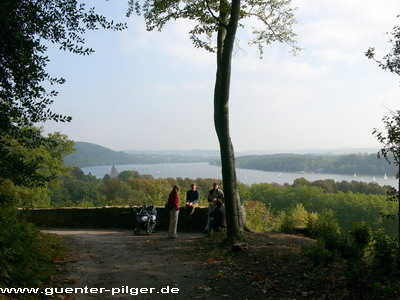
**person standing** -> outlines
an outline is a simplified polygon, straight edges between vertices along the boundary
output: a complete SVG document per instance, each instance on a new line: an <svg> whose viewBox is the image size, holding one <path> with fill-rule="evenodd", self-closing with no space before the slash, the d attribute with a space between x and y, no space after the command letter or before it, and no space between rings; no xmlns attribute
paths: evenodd
<svg viewBox="0 0 400 300"><path fill-rule="evenodd" d="M177 232L177 226L179 214L179 194L180 187L176 185L174 185L172 190L169 195L168 201L169 207L171 207L170 211L169 212L170 220L168 232L168 237L171 238L176 238L178 237Z"/></svg>
<svg viewBox="0 0 400 300"><path fill-rule="evenodd" d="M213 189L210 190L208 196L209 207L207 223L205 228L204 233L208 233L208 232L210 229L210 215L216 207L216 201L219 200L223 203L224 203L224 194L222 190L220 190L218 185L215 181L213 184Z"/></svg>
<svg viewBox="0 0 400 300"><path fill-rule="evenodd" d="M196 184L192 183L194 184L191 184L191 189L187 191L186 196L186 207L188 211L188 213L187 220L190 221L195 210L199 205L200 196L200 192L197 189Z"/></svg>

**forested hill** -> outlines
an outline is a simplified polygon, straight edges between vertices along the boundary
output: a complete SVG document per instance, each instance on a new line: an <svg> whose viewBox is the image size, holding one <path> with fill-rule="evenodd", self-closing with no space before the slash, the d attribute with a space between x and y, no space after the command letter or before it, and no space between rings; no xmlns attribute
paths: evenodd
<svg viewBox="0 0 400 300"><path fill-rule="evenodd" d="M375 154L322 155L308 154L270 154L268 155L257 155L237 156L235 165L239 168L253 169L265 171L282 172L332 173L333 174L349 174L347 175L360 174L378 176L382 176L386 173L389 176L395 176L398 167L388 164L385 159L378 159ZM76 151L65 158L65 164L81 168L90 166L107 165L142 164L169 163L208 162L215 164L220 164L219 160L208 156L197 156L174 154L137 153L131 154L112 150L95 144L84 142L76 142L75 147Z"/></svg>
<svg viewBox="0 0 400 300"><path fill-rule="evenodd" d="M276 154L274 155L259 155L241 156L236 158L236 164L238 168L243 168L260 170L265 171L288 172L332 173L333 174L347 174L351 175L356 174L372 175L376 176L385 174L393 176L397 173L397 166L388 163L384 158L378 159L376 154L361 154L339 155L311 155L283 154Z"/></svg>
<svg viewBox="0 0 400 300"><path fill-rule="evenodd" d="M64 161L68 165L81 168L90 166L105 165L143 164L164 163L177 163L200 162L208 162L208 159L203 157L176 155L166 155L144 154L130 154L123 152L115 151L95 144L84 142L76 142L74 146L76 151L65 157Z"/></svg>

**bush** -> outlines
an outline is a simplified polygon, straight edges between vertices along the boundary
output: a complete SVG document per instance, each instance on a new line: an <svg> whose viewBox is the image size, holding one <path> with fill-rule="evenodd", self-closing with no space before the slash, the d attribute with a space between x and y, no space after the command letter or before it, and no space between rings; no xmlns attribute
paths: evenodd
<svg viewBox="0 0 400 300"><path fill-rule="evenodd" d="M303 205L304 204L299 203L295 207L291 209L287 212L281 212L279 215L278 220L277 231L287 233L293 233L296 226L297 227L306 227L310 218L310 214L306 211Z"/></svg>
<svg viewBox="0 0 400 300"><path fill-rule="evenodd" d="M308 222L308 218L309 214L305 209L302 203L300 203L296 205L296 207L290 210L290 213L294 227L300 226L298 227L304 227L306 226Z"/></svg>
<svg viewBox="0 0 400 300"><path fill-rule="evenodd" d="M302 249L302 253L307 257L311 259L316 265L326 265L333 262L338 260L339 259L339 255L337 251L330 251L326 249L325 244L322 240L318 240L316 244Z"/></svg>
<svg viewBox="0 0 400 300"><path fill-rule="evenodd" d="M399 264L398 263L399 259L398 255L399 249L399 244L397 240L389 235L385 234L383 230L379 230L373 234L373 238L369 248L369 257L371 261L373 267L376 271L381 272L385 274L391 274L398 269Z"/></svg>
<svg viewBox="0 0 400 300"><path fill-rule="evenodd" d="M349 233L353 239L356 244L358 244L359 247L363 249L368 245L370 241L372 236L372 232L370 226L365 222L358 222L353 224L349 231Z"/></svg>
<svg viewBox="0 0 400 300"><path fill-rule="evenodd" d="M322 213L316 218L309 218L308 220L307 229L310 235L310 237L319 239L324 241L325 247L329 250L333 250L337 249L340 242L340 236L341 230L338 222L333 216L333 212L328 210Z"/></svg>
<svg viewBox="0 0 400 300"><path fill-rule="evenodd" d="M19 221L15 209L10 208L0 207L0 287L40 287L49 277L54 271L54 265L51 258L61 255L57 252L60 250L59 243L51 237L36 230L31 224Z"/></svg>
<svg viewBox="0 0 400 300"><path fill-rule="evenodd" d="M243 204L246 215L246 220L247 226L251 229L255 231L262 232L268 232L273 231L276 226L276 219L273 215L269 210L267 206L261 202L257 201L244 201Z"/></svg>
<svg viewBox="0 0 400 300"><path fill-rule="evenodd" d="M280 212L279 216L278 217L277 227L276 228L278 232L289 233L293 233L294 229L294 223L292 218L290 214L285 212Z"/></svg>

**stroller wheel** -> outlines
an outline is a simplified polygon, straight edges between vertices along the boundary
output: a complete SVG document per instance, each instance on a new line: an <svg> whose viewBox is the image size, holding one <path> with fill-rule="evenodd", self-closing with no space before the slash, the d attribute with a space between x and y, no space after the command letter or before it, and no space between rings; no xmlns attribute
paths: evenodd
<svg viewBox="0 0 400 300"><path fill-rule="evenodd" d="M135 228L134 230L134 234L137 235L141 234L140 233L140 229Z"/></svg>

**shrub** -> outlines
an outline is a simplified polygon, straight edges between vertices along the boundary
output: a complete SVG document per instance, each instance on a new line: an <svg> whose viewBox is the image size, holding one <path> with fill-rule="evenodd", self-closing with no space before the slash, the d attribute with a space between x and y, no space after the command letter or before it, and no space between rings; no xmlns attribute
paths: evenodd
<svg viewBox="0 0 400 300"><path fill-rule="evenodd" d="M54 241L50 236L42 233L37 230L29 223L21 222L18 218L15 209L10 208L0 207L0 287L40 287L49 277L54 271L54 265L51 261L53 257L60 256L57 252L59 249L59 243Z"/></svg>
<svg viewBox="0 0 400 300"><path fill-rule="evenodd" d="M258 201L244 201L243 204L246 216L246 220L247 226L251 229L255 231L262 232L268 232L273 231L276 225L277 220L269 210L267 206L263 203Z"/></svg>
<svg viewBox="0 0 400 300"><path fill-rule="evenodd" d="M290 213L292 220L294 226L306 226L308 222L308 218L309 214L305 209L302 203L300 203L296 205L296 207L290 210Z"/></svg>
<svg viewBox="0 0 400 300"><path fill-rule="evenodd" d="M355 243L357 244L363 249L368 245L370 241L372 236L372 232L370 227L367 223L362 221L363 222L357 222L353 224L349 231L349 233L352 237L353 238Z"/></svg>
<svg viewBox="0 0 400 300"><path fill-rule="evenodd" d="M325 244L322 240L318 240L316 244L309 247L306 247L302 249L302 253L313 261L315 265L326 265L333 262L338 260L339 256L338 252L334 251L330 251L326 249Z"/></svg>
<svg viewBox="0 0 400 300"><path fill-rule="evenodd" d="M393 273L398 267L398 262L399 258L398 255L399 249L399 245L398 241L394 238L384 233L384 230L379 230L373 234L373 238L369 248L369 257L371 261L372 266L375 270L380 271L384 273L389 274Z"/></svg>
<svg viewBox="0 0 400 300"><path fill-rule="evenodd" d="M279 216L278 217L277 227L276 228L278 232L289 233L293 233L294 229L294 223L292 218L290 214L285 212L280 212Z"/></svg>
<svg viewBox="0 0 400 300"><path fill-rule="evenodd" d="M296 226L297 227L303 227L307 226L310 217L308 212L304 208L303 204L299 203L295 207L291 209L287 212L281 212L279 215L278 220L277 231L287 233L293 233Z"/></svg>
<svg viewBox="0 0 400 300"><path fill-rule="evenodd" d="M333 216L333 212L329 210L326 210L318 216L319 217L314 219L310 218L308 220L307 229L311 237L323 240L325 244L325 246L328 250L332 250L337 249L340 242L340 236L341 230L338 222Z"/></svg>

